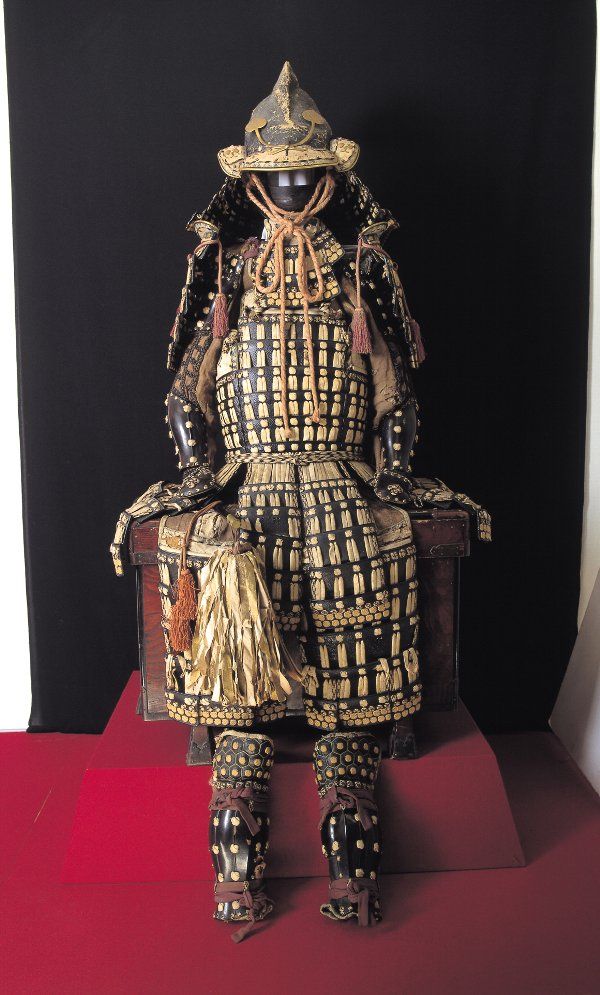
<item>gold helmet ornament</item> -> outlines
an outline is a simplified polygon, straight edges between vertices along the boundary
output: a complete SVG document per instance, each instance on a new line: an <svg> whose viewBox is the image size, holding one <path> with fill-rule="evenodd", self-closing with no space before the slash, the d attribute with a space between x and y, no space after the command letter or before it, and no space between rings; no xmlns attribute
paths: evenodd
<svg viewBox="0 0 600 995"><path fill-rule="evenodd" d="M359 146L353 141L341 138L332 139L331 129L311 98L300 86L290 63L286 61L271 94L255 108L245 128L244 146L230 146L219 151L218 157L221 167L228 177L237 178L244 172L293 170L297 169L332 168L345 172L353 168L359 157Z"/></svg>

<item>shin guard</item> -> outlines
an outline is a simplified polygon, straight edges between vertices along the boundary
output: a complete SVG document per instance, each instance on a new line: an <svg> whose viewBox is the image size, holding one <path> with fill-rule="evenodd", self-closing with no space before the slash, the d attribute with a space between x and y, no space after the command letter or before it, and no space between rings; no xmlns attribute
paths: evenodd
<svg viewBox="0 0 600 995"><path fill-rule="evenodd" d="M269 783L274 754L273 741L265 735L227 730L217 739L213 765L211 812L209 840L216 879L215 885L216 919L232 922L242 921L247 924L233 934L234 942L242 940L257 922L265 918L273 910L273 904L266 894L263 877L269 832L268 803Z"/></svg>
<svg viewBox="0 0 600 995"><path fill-rule="evenodd" d="M378 873L380 858L380 837L377 806L374 800L374 789L380 761L381 751L376 738L363 732L351 731L326 735L316 742L314 753L314 765L321 802L320 828L323 853L328 858L330 876L329 901L321 907L321 912L327 917L339 920L357 918L360 925L368 925L381 919L378 882Z"/></svg>

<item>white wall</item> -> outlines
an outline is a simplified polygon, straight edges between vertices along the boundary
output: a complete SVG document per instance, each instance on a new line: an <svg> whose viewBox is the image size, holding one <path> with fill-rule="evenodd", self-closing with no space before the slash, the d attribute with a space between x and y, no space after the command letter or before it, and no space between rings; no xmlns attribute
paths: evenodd
<svg viewBox="0 0 600 995"><path fill-rule="evenodd" d="M0 494L1 543L3 568L0 572L0 604L4 635L0 657L0 730L26 728L29 716L31 693L23 541L22 531L19 525L22 502L17 390L15 311L8 112L4 32L4 19L0 17L0 317L0 396L2 400L2 458L3 478Z"/></svg>
<svg viewBox="0 0 600 995"><path fill-rule="evenodd" d="M582 539L581 587L579 611L579 621L581 625L600 567L600 94L598 69L600 44L597 38L597 60L595 105L592 213L589 363L585 483L584 516Z"/></svg>
<svg viewBox="0 0 600 995"><path fill-rule="evenodd" d="M590 312L590 321L584 515L582 539L581 586L579 611L580 631L550 721L551 727L594 787L600 792L600 487L600 93L598 72L600 45L597 38L596 97L595 106L592 217Z"/></svg>
<svg viewBox="0 0 600 995"><path fill-rule="evenodd" d="M600 578L599 574L588 605L562 686L550 720L551 727L595 789L600 793Z"/></svg>

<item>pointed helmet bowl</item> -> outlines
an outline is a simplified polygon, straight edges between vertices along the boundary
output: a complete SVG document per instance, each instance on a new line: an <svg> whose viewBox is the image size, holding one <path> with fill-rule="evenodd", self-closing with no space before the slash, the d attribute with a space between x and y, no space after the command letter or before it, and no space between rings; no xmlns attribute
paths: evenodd
<svg viewBox="0 0 600 995"><path fill-rule="evenodd" d="M244 171L277 171L297 169L332 168L345 172L353 168L359 157L359 146L353 141L341 138L333 138L330 127L312 99L300 86L290 63L286 61L271 94L254 109L245 130L244 145L229 146L219 151L218 160L226 175L238 179Z"/></svg>

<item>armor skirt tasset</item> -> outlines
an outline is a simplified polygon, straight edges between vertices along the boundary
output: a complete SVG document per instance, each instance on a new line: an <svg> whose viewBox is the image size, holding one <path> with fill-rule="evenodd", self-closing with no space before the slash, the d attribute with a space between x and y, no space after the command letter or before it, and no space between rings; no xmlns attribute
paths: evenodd
<svg viewBox="0 0 600 995"><path fill-rule="evenodd" d="M262 562L279 629L298 638L305 656L302 677L306 714L309 724L324 730L361 727L410 716L419 708L421 691L418 672L415 555L408 513L364 497L361 476L371 473L365 464L332 459L298 463L291 461L249 463L237 506L227 507L237 520L240 538L255 547ZM185 657L170 650L167 678L167 705L173 717L206 724L249 726L283 716L286 703L268 702L256 706L212 700L210 696L197 694L188 681L190 670ZM163 603L167 617L179 560L174 516L161 523L159 558ZM196 574L210 555L211 544L193 537L188 549L188 563ZM200 521L197 532L205 533L211 523Z"/></svg>

